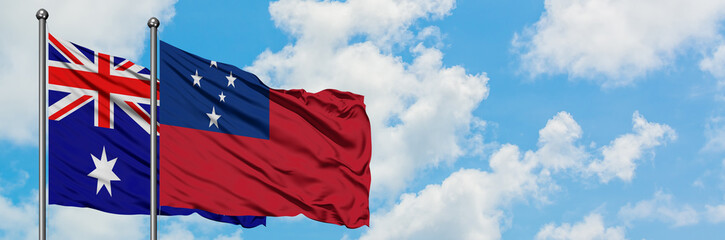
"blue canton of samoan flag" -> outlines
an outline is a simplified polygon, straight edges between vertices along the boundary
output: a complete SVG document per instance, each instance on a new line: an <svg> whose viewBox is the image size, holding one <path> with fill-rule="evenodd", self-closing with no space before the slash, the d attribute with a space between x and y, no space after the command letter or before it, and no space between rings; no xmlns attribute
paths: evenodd
<svg viewBox="0 0 725 240"><path fill-rule="evenodd" d="M100 53L69 42L58 39L49 34L48 58L49 118L49 203L66 206L87 207L110 213L121 214L149 214L150 188L149 140L150 124L149 85L150 71L123 58ZM200 210L168 207L160 207L159 215L187 215L195 213L212 220L253 227L266 223L266 217L219 215Z"/></svg>

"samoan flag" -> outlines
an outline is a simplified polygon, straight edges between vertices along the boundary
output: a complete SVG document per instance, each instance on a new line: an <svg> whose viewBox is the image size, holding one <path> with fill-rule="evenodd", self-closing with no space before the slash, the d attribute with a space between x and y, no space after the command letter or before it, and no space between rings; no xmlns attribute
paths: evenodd
<svg viewBox="0 0 725 240"><path fill-rule="evenodd" d="M149 214L150 202L150 148L150 103L150 70L125 59L102 53L56 38L49 34L48 54L49 146L49 203L66 206L87 207L114 214ZM266 223L266 217L244 216L225 216L194 209L160 207L159 215L187 215L195 213L212 220L236 224L246 227L253 227Z"/></svg>
<svg viewBox="0 0 725 240"><path fill-rule="evenodd" d="M163 206L201 209L218 214L235 215L292 216L303 214L311 219L355 228L369 224L369 192L371 175L369 167L372 151L370 123L365 110L364 97L354 93L328 89L313 93L302 90L286 90L269 88L255 75L232 65L210 60L188 52L161 41L160 46L161 101L165 104L160 109L160 141L159 178L160 182L159 203Z"/></svg>

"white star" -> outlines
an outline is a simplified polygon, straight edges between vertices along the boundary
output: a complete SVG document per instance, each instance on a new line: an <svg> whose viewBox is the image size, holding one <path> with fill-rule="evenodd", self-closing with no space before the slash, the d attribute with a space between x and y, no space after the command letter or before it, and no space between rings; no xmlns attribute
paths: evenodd
<svg viewBox="0 0 725 240"><path fill-rule="evenodd" d="M218 125L218 119L222 116L215 113L215 108L213 107L212 113L206 113L207 115L210 119L209 127L213 126L212 125L212 124L219 128Z"/></svg>
<svg viewBox="0 0 725 240"><path fill-rule="evenodd" d="M97 189L96 194L98 194L101 188L105 186L108 193L112 196L111 185L111 181L121 181L116 174L112 171L115 164L118 158L108 161L105 150L105 145L103 148L101 159L96 158L92 153L91 156L96 169L87 175L97 179Z"/></svg>
<svg viewBox="0 0 725 240"><path fill-rule="evenodd" d="M215 61L211 61L210 66L210 67L214 66L212 67L217 67L218 69L217 64L217 62Z"/></svg>
<svg viewBox="0 0 725 240"><path fill-rule="evenodd" d="M220 95L218 95L220 98L220 102L225 102L225 97L226 97L223 93L222 91Z"/></svg>
<svg viewBox="0 0 725 240"><path fill-rule="evenodd" d="M198 75L198 70L196 70L195 74L190 76L192 77L194 82L193 81L193 85L198 85L200 88L200 81L202 78L203 77Z"/></svg>
<svg viewBox="0 0 725 240"><path fill-rule="evenodd" d="M236 79L237 78L232 75L232 72L230 72L230 75L226 77L228 81L228 85L226 86L228 86L232 85L231 86L235 87L234 82Z"/></svg>

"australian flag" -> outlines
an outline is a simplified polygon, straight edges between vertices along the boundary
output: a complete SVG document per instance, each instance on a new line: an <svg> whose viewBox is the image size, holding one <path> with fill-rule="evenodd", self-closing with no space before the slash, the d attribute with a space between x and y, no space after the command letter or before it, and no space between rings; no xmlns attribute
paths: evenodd
<svg viewBox="0 0 725 240"><path fill-rule="evenodd" d="M56 38L49 34L48 58L49 140L49 203L66 206L87 207L114 214L149 214L150 198L149 136L150 132L150 74L149 70L126 59L102 53ZM266 223L266 217L218 215L195 209L160 207L159 215L188 215L195 212L209 219L252 227Z"/></svg>

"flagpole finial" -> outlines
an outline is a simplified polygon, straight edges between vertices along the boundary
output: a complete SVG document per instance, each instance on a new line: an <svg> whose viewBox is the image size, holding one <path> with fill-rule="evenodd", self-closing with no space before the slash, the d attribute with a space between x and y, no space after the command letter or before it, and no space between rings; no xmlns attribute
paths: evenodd
<svg viewBox="0 0 725 240"><path fill-rule="evenodd" d="M151 28L158 28L159 24L160 26L160 22L157 18L153 17L149 19L147 25Z"/></svg>
<svg viewBox="0 0 725 240"><path fill-rule="evenodd" d="M47 11L45 9L41 8L36 13L36 17L38 20L42 19L46 20L47 19L49 15Z"/></svg>

